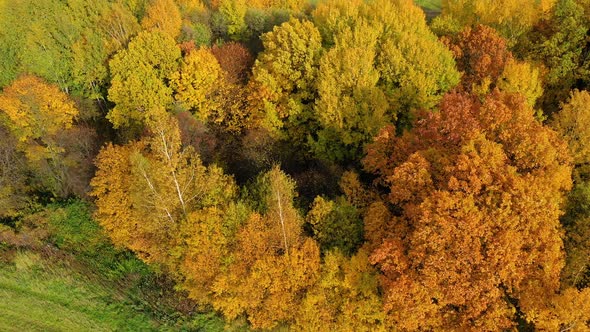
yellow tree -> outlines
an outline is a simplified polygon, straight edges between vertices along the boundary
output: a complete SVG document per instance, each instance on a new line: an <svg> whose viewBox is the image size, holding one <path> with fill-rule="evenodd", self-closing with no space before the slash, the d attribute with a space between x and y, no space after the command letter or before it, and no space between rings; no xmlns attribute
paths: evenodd
<svg viewBox="0 0 590 332"><path fill-rule="evenodd" d="M583 165L590 162L590 145L586 142L590 142L590 92L575 90L571 92L570 99L567 103L563 104L560 112L555 117L552 123L553 127L560 133L561 133L567 142L573 157L575 165Z"/></svg>
<svg viewBox="0 0 590 332"><path fill-rule="evenodd" d="M171 80L170 85L175 91L175 99L180 102L186 108L193 111L196 117L202 121L207 121L213 112L220 111L220 86L225 84L220 66L215 57L209 49L201 48L186 55L181 63L179 70L171 75Z"/></svg>
<svg viewBox="0 0 590 332"><path fill-rule="evenodd" d="M479 24L483 24L491 26L500 31L503 36L509 40L512 45L521 35L528 31L551 10L557 1L555 0L527 0L523 1L507 0L493 1L495 0L444 0L442 3L442 16L437 20L454 20L460 27Z"/></svg>
<svg viewBox="0 0 590 332"><path fill-rule="evenodd" d="M243 37L243 35L246 31L247 27L245 19L247 8L246 0L220 0L218 10L224 19L227 26L227 33L232 39L237 40Z"/></svg>
<svg viewBox="0 0 590 332"><path fill-rule="evenodd" d="M51 191L54 195L63 196L69 194L67 169L74 163L81 160L72 160L66 145L62 141L64 134L71 132L79 112L73 101L56 86L47 84L42 80L34 76L25 75L20 77L4 90L0 96L0 109L6 117L6 125L12 134L16 138L18 149L24 153L29 168L37 178L40 186L38 189ZM79 163L78 167L83 168Z"/></svg>
<svg viewBox="0 0 590 332"><path fill-rule="evenodd" d="M496 85L501 90L510 93L518 93L524 96L531 107L535 106L537 100L543 95L542 79L540 69L529 62L523 61L509 60L506 65Z"/></svg>
<svg viewBox="0 0 590 332"><path fill-rule="evenodd" d="M325 44L329 46L334 45L334 37L346 28L350 28L350 25L358 20L360 13L360 8L365 2L361 0L342 1L334 0L326 0L319 3L312 13L313 20L318 29L321 34L322 39Z"/></svg>
<svg viewBox="0 0 590 332"><path fill-rule="evenodd" d="M321 47L321 38L319 33L312 22L292 19L262 36L264 51L260 53L252 70L253 74L252 80L253 92L263 97L253 101L264 112L266 128L278 130L293 122L293 126L309 117L310 110L309 105L315 97L315 84ZM298 137L299 141L306 139Z"/></svg>
<svg viewBox="0 0 590 332"><path fill-rule="evenodd" d="M316 101L314 112L321 126L312 148L317 156L330 160L345 160L354 159L360 155L364 143L369 141L382 126L395 120L395 114L387 114L389 106L385 95L377 86L380 76L378 71L374 66L379 35L379 30L367 24L360 24L352 30L347 28L335 38L336 45L325 54L320 61L317 86L319 97Z"/></svg>
<svg viewBox="0 0 590 332"><path fill-rule="evenodd" d="M182 146L178 125L175 119L161 110L159 115L148 120L150 136L123 146L106 145L96 159L97 173L92 182L93 191L91 195L95 197L97 208L95 216L116 245L130 248L144 261L160 265L179 278L180 286L185 288L200 301L207 302L208 285L221 264L226 235L223 217L234 197L236 189L232 178L226 175L216 166L204 166L192 148ZM207 272L192 274L198 268L207 268Z"/></svg>
<svg viewBox="0 0 590 332"><path fill-rule="evenodd" d="M167 34L158 30L141 32L129 42L127 49L122 50L115 55L109 64L112 77L111 86L108 91L108 99L116 104L114 108L108 112L107 117L115 127L143 124L146 116L149 112L157 108L170 106L173 101L172 91L167 82L171 75L177 70L180 57L180 50L176 45L174 39Z"/></svg>
<svg viewBox="0 0 590 332"><path fill-rule="evenodd" d="M231 264L226 273L213 284L215 293L213 303L216 309L220 310L230 320L245 314L254 328L271 328L282 322L292 323L307 289L314 284L319 272L320 264L319 249L315 241L302 235L302 219L292 204L295 193L293 180L287 177L278 167L275 167L259 179L258 188L262 201L264 214L253 213L245 224L238 232Z"/></svg>
<svg viewBox="0 0 590 332"><path fill-rule="evenodd" d="M385 313L382 309L382 303L376 270L371 266L368 260L368 254L362 250L352 257L348 258L337 251L327 252L323 259L320 276L317 282L307 293L304 300L299 308L295 323L292 327L299 331L386 331L391 329L387 326Z"/></svg>
<svg viewBox="0 0 590 332"><path fill-rule="evenodd" d="M536 329L544 331L590 331L590 288L586 288L579 290L572 288L567 288L561 294L552 296L546 301L550 303L546 307L535 311L531 316Z"/></svg>
<svg viewBox="0 0 590 332"><path fill-rule="evenodd" d="M449 51L430 30L426 22L423 11L412 1L402 0L391 1L387 0L379 0L366 3L361 9L362 17L368 21L375 21L374 25L380 24L382 29L376 67L380 73L380 86L387 96L392 109L399 113L408 113L414 109L423 108L428 109L434 107L440 100L443 94L453 88L459 82L460 76L455 67L455 62L452 55Z"/></svg>
<svg viewBox="0 0 590 332"><path fill-rule="evenodd" d="M312 14L316 25L321 32L323 40L330 46L335 44L336 37L347 29L352 29L361 24L367 24L379 32L376 65L380 75L379 86L387 95L392 108L396 111L408 111L414 108L431 108L437 103L444 92L448 91L458 83L459 75L456 70L452 55L438 40L428 27L422 10L411 1L404 0L388 1L379 0L370 2L358 1L327 1L320 4Z"/></svg>
<svg viewBox="0 0 590 332"><path fill-rule="evenodd" d="M144 16L141 22L142 27L145 29L157 29L168 34L175 39L180 35L182 23L182 19L180 11L174 0L152 0L147 8Z"/></svg>
<svg viewBox="0 0 590 332"><path fill-rule="evenodd" d="M327 46L332 46L321 58L317 85L318 95L314 116L318 119L319 127L311 147L318 156L333 160L356 159L365 145L384 124L397 123L401 127L407 127L415 109L431 108L439 101L442 94L455 86L459 80L452 55L431 32L426 24L423 11L410 1L356 1L348 2L328 1L318 6L313 14L314 20Z"/></svg>
<svg viewBox="0 0 590 332"><path fill-rule="evenodd" d="M141 28L131 10L120 2L102 1L96 1L91 4L86 1L73 0L68 2L70 8L68 11L73 12L75 22L80 22L83 28L80 34L71 47L72 55L72 79L77 90L82 90L88 97L99 100L104 98L104 89L107 85L109 77L108 68L108 62L112 55L126 46L130 38L138 32Z"/></svg>
<svg viewBox="0 0 590 332"><path fill-rule="evenodd" d="M42 140L55 136L58 132L72 127L74 121L78 114L73 102L56 86L48 84L36 77L25 75L13 82L10 86L6 87L0 97L0 108L7 116L9 120L9 127L18 139L19 143L31 145L32 150L27 152L28 158L42 158L48 155L52 149L57 149L49 142L45 142L45 146L36 144L35 140Z"/></svg>
<svg viewBox="0 0 590 332"><path fill-rule="evenodd" d="M180 10L183 15L184 16L188 16L195 13L205 12L206 10L205 4L200 0L176 0L175 2L177 3Z"/></svg>
<svg viewBox="0 0 590 332"><path fill-rule="evenodd" d="M561 111L554 116L552 123L553 127L561 134L567 142L575 164L574 179L575 186L569 196L567 212L562 221L566 230L565 245L567 256L566 265L563 275L565 282L569 285L580 287L588 287L590 283L590 212L588 202L590 202L590 185L588 181L590 154L588 143L590 136L589 128L590 124L590 94L586 91L575 90L571 92L570 99L567 103L562 104Z"/></svg>

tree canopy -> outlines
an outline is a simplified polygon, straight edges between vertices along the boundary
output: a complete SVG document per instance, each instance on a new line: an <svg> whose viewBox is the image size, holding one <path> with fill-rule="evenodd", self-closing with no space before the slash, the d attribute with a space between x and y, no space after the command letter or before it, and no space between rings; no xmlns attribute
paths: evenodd
<svg viewBox="0 0 590 332"><path fill-rule="evenodd" d="M0 0L0 262L25 249L70 262L60 243L83 237L88 226L117 247L112 268L128 271L134 263L150 275L113 273L110 277L124 289L131 284L151 293L167 288L165 299L181 310L179 324L166 322L160 329L210 330L212 319L223 321L227 330L364 331L585 331L590 329L590 133L589 53L590 0L441 0L441 13L421 9L428 1L394 0L23 0ZM88 206L87 216L59 216L68 225L64 240L52 239L55 209ZM91 269L102 250L87 255L96 243L80 251ZM29 262L24 260L13 267L17 272ZM141 311L145 303L133 303Z"/></svg>

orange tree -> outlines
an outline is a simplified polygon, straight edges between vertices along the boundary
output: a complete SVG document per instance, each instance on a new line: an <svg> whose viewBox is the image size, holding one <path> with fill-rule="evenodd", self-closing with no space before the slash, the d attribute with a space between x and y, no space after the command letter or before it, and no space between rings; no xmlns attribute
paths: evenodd
<svg viewBox="0 0 590 332"><path fill-rule="evenodd" d="M391 127L384 129L369 147L364 163L366 169L378 175L380 183L386 187L388 193L383 202L373 203L365 217L368 246L373 249L370 260L379 267L384 295L384 307L393 323L403 330L435 329L456 330L499 330L514 326L516 311L520 309L527 320L541 324L551 316L550 304L559 299L560 273L564 263L559 219L565 191L571 188L571 161L565 144L554 131L535 120L533 110L522 96L495 91L483 96L456 93L447 95L441 104L439 112L430 113L415 123L415 130L398 138Z"/></svg>

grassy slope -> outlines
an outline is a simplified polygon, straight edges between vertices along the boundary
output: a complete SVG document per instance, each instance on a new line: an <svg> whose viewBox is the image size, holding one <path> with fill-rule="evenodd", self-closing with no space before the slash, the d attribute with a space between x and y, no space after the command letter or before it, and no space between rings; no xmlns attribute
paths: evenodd
<svg viewBox="0 0 590 332"><path fill-rule="evenodd" d="M126 305L115 301L117 295L114 289L91 280L76 272L42 259L40 255L27 251L21 251L16 254L11 263L3 263L0 267L0 298L5 300L0 301L0 331L111 331L115 330L142 331L156 330L156 323L143 313L135 311L131 305Z"/></svg>
<svg viewBox="0 0 590 332"><path fill-rule="evenodd" d="M426 9L434 11L440 11L441 9L441 0L415 0L416 4Z"/></svg>

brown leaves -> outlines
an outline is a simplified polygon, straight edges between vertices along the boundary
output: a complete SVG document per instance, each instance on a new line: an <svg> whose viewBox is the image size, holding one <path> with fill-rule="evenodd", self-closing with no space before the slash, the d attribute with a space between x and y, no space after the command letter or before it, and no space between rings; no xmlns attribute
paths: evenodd
<svg viewBox="0 0 590 332"><path fill-rule="evenodd" d="M247 48L243 44L235 42L232 42L221 45L214 45L211 49L211 51L219 63L222 69L226 72L228 81L232 83L242 83L246 81L249 75L249 72L254 63L254 58Z"/></svg>
<svg viewBox="0 0 590 332"><path fill-rule="evenodd" d="M463 74L462 83L464 89L471 90L477 87L485 87L496 82L504 70L506 63L512 59L512 55L508 49L506 42L494 29L483 25L478 25L474 28L466 28L457 36L455 41L445 40L455 55L458 68Z"/></svg>

